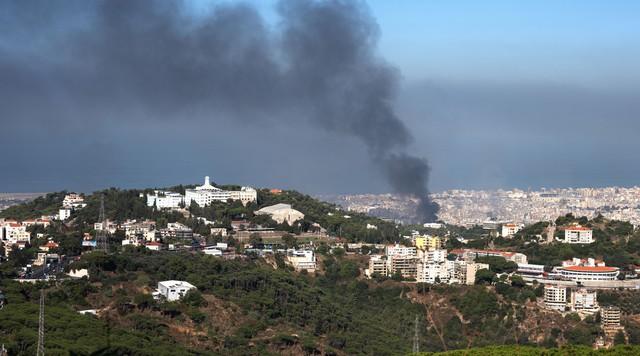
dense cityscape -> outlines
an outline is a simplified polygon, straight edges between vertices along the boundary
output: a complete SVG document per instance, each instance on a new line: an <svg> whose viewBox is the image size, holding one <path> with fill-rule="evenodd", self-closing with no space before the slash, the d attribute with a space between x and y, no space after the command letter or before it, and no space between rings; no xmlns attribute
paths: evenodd
<svg viewBox="0 0 640 356"><path fill-rule="evenodd" d="M488 221L507 222L522 224L553 220L568 213L578 216L593 218L600 214L607 218L631 222L635 225L640 224L640 187L605 187L603 188L567 188L545 189L537 191L515 189L511 190L453 190L431 194L432 198L440 207L438 219L443 222L456 225L470 226ZM340 205L349 210L368 213L376 216L408 222L414 221L415 200L391 194L365 194L360 195L322 196L320 198Z"/></svg>

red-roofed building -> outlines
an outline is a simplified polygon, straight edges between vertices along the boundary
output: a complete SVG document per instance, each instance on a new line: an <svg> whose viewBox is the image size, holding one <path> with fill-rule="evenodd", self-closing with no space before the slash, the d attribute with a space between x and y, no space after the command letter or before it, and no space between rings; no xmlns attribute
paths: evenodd
<svg viewBox="0 0 640 356"><path fill-rule="evenodd" d="M145 245L146 248L153 251L160 251L162 247L162 243L153 241L151 242L147 242Z"/></svg>
<svg viewBox="0 0 640 356"><path fill-rule="evenodd" d="M47 243L41 246L40 245L40 250L43 251L48 252L51 250L59 247L59 245L53 241L48 241Z"/></svg>
<svg viewBox="0 0 640 356"><path fill-rule="evenodd" d="M615 267L601 266L565 266L563 267L557 267L556 271L564 278L576 281L607 281L616 280L619 273L619 269Z"/></svg>

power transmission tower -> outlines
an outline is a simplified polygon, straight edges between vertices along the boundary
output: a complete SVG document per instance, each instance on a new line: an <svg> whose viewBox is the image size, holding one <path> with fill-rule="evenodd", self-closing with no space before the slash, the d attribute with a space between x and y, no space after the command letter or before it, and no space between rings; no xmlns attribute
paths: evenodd
<svg viewBox="0 0 640 356"><path fill-rule="evenodd" d="M44 338L45 334L44 323L44 306L45 294L44 289L41 289L40 294L39 317L38 341L37 347L37 351L36 356L44 356L45 352L44 347Z"/></svg>
<svg viewBox="0 0 640 356"><path fill-rule="evenodd" d="M419 319L417 314L415 318L414 329L413 345L412 352L415 354L419 353L419 342L420 344L419 335Z"/></svg>
<svg viewBox="0 0 640 356"><path fill-rule="evenodd" d="M99 221L101 224L100 229L96 231L96 250L108 253L108 247L107 226L107 222L105 214L104 203L104 195L101 195L100 208L99 217Z"/></svg>

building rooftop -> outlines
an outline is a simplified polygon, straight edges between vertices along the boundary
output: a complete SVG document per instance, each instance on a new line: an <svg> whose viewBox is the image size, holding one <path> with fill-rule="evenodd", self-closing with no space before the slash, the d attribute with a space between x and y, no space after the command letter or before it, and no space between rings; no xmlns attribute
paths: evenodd
<svg viewBox="0 0 640 356"><path fill-rule="evenodd" d="M619 269L615 267L597 266L569 266L565 267L561 267L560 269L576 272L583 272L602 273L616 272Z"/></svg>

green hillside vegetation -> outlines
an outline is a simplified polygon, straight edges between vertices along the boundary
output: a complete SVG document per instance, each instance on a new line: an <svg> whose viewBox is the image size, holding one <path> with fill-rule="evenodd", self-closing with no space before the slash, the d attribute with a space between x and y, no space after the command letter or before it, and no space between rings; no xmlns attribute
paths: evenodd
<svg viewBox="0 0 640 356"><path fill-rule="evenodd" d="M278 194L271 193L266 189L260 189L258 193L258 203L244 206L239 201L225 202L216 202L206 207L199 207L195 204L187 208L193 217L203 217L211 221L215 221L217 226L230 228L231 220L246 219L249 225L259 225L293 233L318 230L312 224L317 223L331 235L343 237L350 241L383 242L392 242L398 240L399 232L395 224L359 213L346 212L332 204L326 203L295 191L284 191ZM84 232L92 232L93 224L99 220L100 197L104 195L105 215L111 221L121 222L131 219L143 220L148 219L156 221L160 227L172 222L182 222L204 236L209 234L209 229L200 222L179 212L159 210L147 206L145 198L140 198L141 194L153 193L152 189L140 190L124 190L112 188L97 192L85 196L86 207L73 213L71 217L77 231ZM55 214L59 210L66 192L52 193L28 203L11 207L0 213L0 217L12 218L20 220ZM278 203L286 203L305 214L305 219L292 226L286 224L278 224L267 216L254 215L255 210ZM167 189L183 193L188 186L178 186ZM367 224L375 225L378 229L367 229ZM240 189L235 186L222 186L227 189Z"/></svg>
<svg viewBox="0 0 640 356"><path fill-rule="evenodd" d="M156 252L130 249L116 255L87 254L74 266L89 268L91 279L47 285L47 300L53 316L65 324L47 323L53 329L47 335L61 335L55 340L46 341L48 350L67 349L80 354L88 354L107 347L107 328L111 336L111 346L126 350L157 349L179 353L187 349L197 353L230 355L300 353L320 353L340 355L365 354L387 355L408 354L411 350L416 315L418 319L421 350L432 352L503 344L553 347L566 344L590 345L599 331L598 323L593 317L582 321L571 318L563 319L560 314L542 316L530 302L541 292L540 287L527 287L516 279L496 280L494 286L464 286L405 284L389 281L379 282L362 280L357 260L345 257L322 256L321 273L317 276L294 272L277 261L281 268L276 269L261 259L227 261L199 254ZM1 328L0 339L16 354L30 354L35 340L37 299L36 286L5 281L2 286L9 303L0 313L0 325L17 325L13 328ZM177 303L154 302L149 293L159 280L187 280L199 289ZM74 310L106 307L99 318L77 315Z"/></svg>
<svg viewBox="0 0 640 356"><path fill-rule="evenodd" d="M79 355L100 354L109 355L116 354L116 350L125 351L129 354L146 355L190 355L194 354L175 342L161 335L155 335L139 330L124 329L106 320L102 320L90 315L80 315L71 306L74 302L82 306L88 305L83 298L88 292L86 284L67 286L66 282L60 291L52 290L46 299L45 320L46 333L45 348L47 355ZM0 342L4 344L10 355L32 355L36 354L39 309L38 305L39 297L38 289L43 285L21 284L3 281L2 289L8 301L7 305L0 311Z"/></svg>
<svg viewBox="0 0 640 356"><path fill-rule="evenodd" d="M589 347L579 346L573 346L561 348L540 348L525 346L492 346L483 348L475 348L467 350L458 350L446 352L432 353L421 353L418 355L425 356L435 355L442 356L542 356L569 356L592 355L611 355L628 356L640 354L640 347L636 346L620 346L606 350L598 350L596 351Z"/></svg>
<svg viewBox="0 0 640 356"><path fill-rule="evenodd" d="M62 202L67 192L63 190L62 192L50 193L26 203L12 206L0 212L0 218L6 218L18 220L24 220L34 218L38 218L44 215L49 215L56 214L62 205Z"/></svg>

